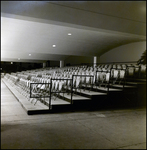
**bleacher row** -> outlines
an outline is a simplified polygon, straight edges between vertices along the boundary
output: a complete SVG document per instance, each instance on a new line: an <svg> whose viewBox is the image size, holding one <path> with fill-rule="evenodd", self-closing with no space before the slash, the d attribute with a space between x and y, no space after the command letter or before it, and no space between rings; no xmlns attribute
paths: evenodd
<svg viewBox="0 0 147 150"><path fill-rule="evenodd" d="M60 98L64 100L66 100L67 99L63 96L66 92L68 96L69 95L71 94L71 104L72 102L72 96L75 95L75 96L81 94L83 90L88 90L89 92L94 91L98 91L102 88L106 90L105 91L109 92L110 87L113 87L115 84L124 86L127 78L144 78L146 75L146 65L126 64L98 64L100 65L90 66L85 65L77 66L71 66L60 68L53 68L51 67L31 70L19 72L9 74L5 73L4 78L5 79L18 91L28 99L32 104L34 100L36 100L34 104L34 105L39 101L46 105L45 100L46 97L50 98L49 104L52 100L56 100L56 98Z"/></svg>

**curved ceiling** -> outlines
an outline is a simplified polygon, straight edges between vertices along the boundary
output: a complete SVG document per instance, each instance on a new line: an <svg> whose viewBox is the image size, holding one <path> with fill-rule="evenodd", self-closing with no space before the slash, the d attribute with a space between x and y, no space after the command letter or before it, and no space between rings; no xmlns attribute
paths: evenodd
<svg viewBox="0 0 147 150"><path fill-rule="evenodd" d="M11 61L18 62L16 61L27 62L43 62L49 60L59 61L60 60L64 60L70 56L100 56L113 48L129 43L142 41L146 41L146 1L124 1L120 2L114 1L92 1L94 2L87 1L75 2L77 1L70 2L64 1L66 2L40 1L2 1L1 4L1 61ZM57 45L54 48L53 45ZM71 33L71 35L67 34Z"/></svg>

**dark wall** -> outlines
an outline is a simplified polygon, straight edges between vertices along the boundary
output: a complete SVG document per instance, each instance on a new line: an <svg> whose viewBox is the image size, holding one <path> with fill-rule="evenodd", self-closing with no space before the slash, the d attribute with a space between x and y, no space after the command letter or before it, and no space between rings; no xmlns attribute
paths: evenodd
<svg viewBox="0 0 147 150"><path fill-rule="evenodd" d="M42 66L43 68L42 63L33 63L19 62L13 62L13 64L10 63L12 62L1 62L1 69L2 67L1 72L8 73L20 71L30 70L31 69L35 69L42 68Z"/></svg>

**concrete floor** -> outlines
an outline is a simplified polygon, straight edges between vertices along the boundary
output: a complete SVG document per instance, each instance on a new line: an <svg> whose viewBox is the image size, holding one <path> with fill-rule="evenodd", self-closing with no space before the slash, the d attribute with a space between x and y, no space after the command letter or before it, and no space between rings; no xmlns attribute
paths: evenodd
<svg viewBox="0 0 147 150"><path fill-rule="evenodd" d="M56 113L36 115L28 115L16 99L2 81L1 84L1 149L146 149L146 109L144 108L116 109L79 112L74 112Z"/></svg>

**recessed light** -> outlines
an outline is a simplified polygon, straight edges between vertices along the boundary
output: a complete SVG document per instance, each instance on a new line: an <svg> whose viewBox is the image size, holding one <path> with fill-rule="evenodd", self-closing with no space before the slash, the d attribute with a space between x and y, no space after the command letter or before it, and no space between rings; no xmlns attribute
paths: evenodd
<svg viewBox="0 0 147 150"><path fill-rule="evenodd" d="M68 35L73 35L70 33L68 33Z"/></svg>
<svg viewBox="0 0 147 150"><path fill-rule="evenodd" d="M53 45L53 47L56 47L56 45Z"/></svg>
<svg viewBox="0 0 147 150"><path fill-rule="evenodd" d="M31 56L31 54L28 55Z"/></svg>

